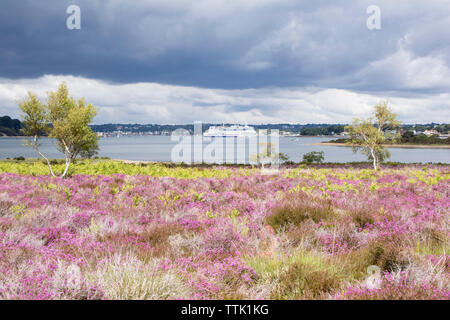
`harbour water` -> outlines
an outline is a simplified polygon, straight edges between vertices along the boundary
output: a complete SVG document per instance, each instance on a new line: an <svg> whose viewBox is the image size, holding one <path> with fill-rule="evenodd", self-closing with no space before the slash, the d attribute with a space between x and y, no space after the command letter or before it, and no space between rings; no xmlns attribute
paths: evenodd
<svg viewBox="0 0 450 320"><path fill-rule="evenodd" d="M152 161L171 161L171 157L175 146L177 145L177 141L171 141L171 136L123 136L119 138L101 138L99 141L99 152L98 156L114 159ZM299 137L301 138L280 136L279 139L279 151L288 155L290 160L297 162L301 161L304 154L313 151L324 151L325 162L342 162L363 161L367 158L359 153L354 154L351 148L334 146L320 146L312 144L325 141L329 141L331 137ZM390 161L409 163L450 163L450 149L400 148L390 148L391 157ZM0 137L0 159L19 157L38 157L35 150L24 145L25 138ZM42 138L40 150L46 155L51 158L61 158L64 156L57 149L54 141L47 138ZM202 148L207 148L208 144L206 141Z"/></svg>

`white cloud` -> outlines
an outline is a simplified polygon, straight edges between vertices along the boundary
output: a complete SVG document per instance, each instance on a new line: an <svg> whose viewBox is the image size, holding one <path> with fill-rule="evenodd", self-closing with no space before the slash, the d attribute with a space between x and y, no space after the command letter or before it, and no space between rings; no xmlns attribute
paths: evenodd
<svg viewBox="0 0 450 320"><path fill-rule="evenodd" d="M65 80L69 87L70 93L75 97L84 97L100 109L94 123L191 123L198 120L206 122L263 123L278 123L282 122L293 123L348 123L355 117L364 117L370 114L372 106L381 100L389 98L383 94L377 95L354 92L340 89L314 88L272 88L233 90L210 89L149 83L113 84L98 80L69 76L46 75L40 78L16 80L0 79L0 113L18 118L19 112L16 101L24 97L28 90L35 92L43 100L46 96L46 91L55 90L60 82ZM442 122L450 118L450 93L406 97L390 97L389 100L393 109L399 114L400 119L406 122Z"/></svg>
<svg viewBox="0 0 450 320"><path fill-rule="evenodd" d="M425 56L414 56L413 53L407 50L402 45L394 54L373 62L356 76L357 79L365 79L365 81L377 81L386 85L393 89L414 90L419 89L423 90L430 89L446 89L450 88L450 70L442 56L432 54Z"/></svg>

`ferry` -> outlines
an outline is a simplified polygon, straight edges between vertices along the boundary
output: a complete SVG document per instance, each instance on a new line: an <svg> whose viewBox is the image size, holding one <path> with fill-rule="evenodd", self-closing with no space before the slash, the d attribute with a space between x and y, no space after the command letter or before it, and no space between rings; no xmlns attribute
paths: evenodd
<svg viewBox="0 0 450 320"><path fill-rule="evenodd" d="M257 134L254 128L246 125L245 126L237 125L228 126L221 125L223 126L211 126L208 130L204 132L203 136L208 137L241 137L256 136Z"/></svg>

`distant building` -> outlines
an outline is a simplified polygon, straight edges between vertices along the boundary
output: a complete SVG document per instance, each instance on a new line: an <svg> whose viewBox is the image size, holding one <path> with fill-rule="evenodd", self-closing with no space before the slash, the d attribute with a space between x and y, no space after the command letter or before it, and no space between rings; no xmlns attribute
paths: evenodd
<svg viewBox="0 0 450 320"><path fill-rule="evenodd" d="M428 136L436 135L440 135L438 134L440 133L435 130L425 130L423 133Z"/></svg>

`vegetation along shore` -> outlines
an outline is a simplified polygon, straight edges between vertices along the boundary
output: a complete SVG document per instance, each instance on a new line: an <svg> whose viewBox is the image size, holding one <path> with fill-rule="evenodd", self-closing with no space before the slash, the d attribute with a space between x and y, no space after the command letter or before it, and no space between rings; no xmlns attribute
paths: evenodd
<svg viewBox="0 0 450 320"><path fill-rule="evenodd" d="M446 149L450 149L450 145L441 144L429 145L409 144L384 144L383 147L388 148L431 148ZM324 146L330 146L347 147L351 147L355 146L353 144L349 144L336 142L322 142L318 143L314 143L309 145Z"/></svg>

